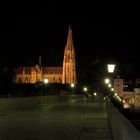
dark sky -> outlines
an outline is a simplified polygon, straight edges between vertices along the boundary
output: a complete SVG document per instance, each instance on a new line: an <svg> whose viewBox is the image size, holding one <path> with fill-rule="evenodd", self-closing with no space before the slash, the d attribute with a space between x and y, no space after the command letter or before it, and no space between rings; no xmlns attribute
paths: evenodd
<svg viewBox="0 0 140 140"><path fill-rule="evenodd" d="M91 82L96 81L101 78L101 76L105 75L106 63L116 63L117 65L116 69L122 73L122 76L134 76L139 77L140 75L139 73L140 69L136 64L140 65L139 60L138 42L137 23L134 16L129 13L124 11L117 14L117 10L113 15L111 11L106 12L98 10L93 10L94 8L89 9L91 10L85 10L84 7L77 7L66 6L62 6L54 2L49 2L46 8L35 8L27 10L22 11L22 10L17 11L16 14L10 13L10 11L4 13L4 17L2 19L2 23L0 35L0 45L1 49L0 54L0 68L1 73L13 69L18 66L23 65L32 65L38 62L38 57L41 52L42 56L42 61L43 65L54 66L62 66L63 58L63 54L67 36L68 26L71 25L73 32L74 48L75 46L78 76L80 80Z"/></svg>

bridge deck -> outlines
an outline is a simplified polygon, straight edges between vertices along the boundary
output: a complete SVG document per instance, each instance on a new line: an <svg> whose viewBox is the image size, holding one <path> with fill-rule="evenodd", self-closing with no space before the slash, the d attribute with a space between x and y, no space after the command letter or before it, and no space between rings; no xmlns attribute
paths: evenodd
<svg viewBox="0 0 140 140"><path fill-rule="evenodd" d="M7 140L43 140L79 140L111 140L112 138L110 130L108 126L107 119L107 115L106 110L105 103L99 103L91 101L92 100L89 101L85 99L70 99L66 101L64 100L63 100L51 103L44 103L35 108L28 108L26 105L26 108L21 108L9 110L1 111L0 114L0 139Z"/></svg>

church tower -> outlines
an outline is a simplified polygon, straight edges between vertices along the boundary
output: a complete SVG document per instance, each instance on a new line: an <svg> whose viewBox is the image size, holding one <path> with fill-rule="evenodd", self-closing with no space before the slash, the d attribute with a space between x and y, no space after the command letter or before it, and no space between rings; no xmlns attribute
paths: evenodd
<svg viewBox="0 0 140 140"><path fill-rule="evenodd" d="M63 67L62 82L62 84L69 84L74 83L75 85L77 81L76 74L76 69L75 54L74 45L73 45L72 30L70 26L69 27L67 41L64 52Z"/></svg>

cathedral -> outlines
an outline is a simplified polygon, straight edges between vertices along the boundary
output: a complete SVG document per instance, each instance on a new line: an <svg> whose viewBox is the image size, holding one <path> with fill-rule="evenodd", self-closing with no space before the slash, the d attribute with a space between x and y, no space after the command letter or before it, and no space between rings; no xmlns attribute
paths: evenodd
<svg viewBox="0 0 140 140"><path fill-rule="evenodd" d="M48 82L51 83L71 84L76 84L77 80L76 75L76 68L75 51L73 42L72 31L71 27L69 26L68 34L67 39L66 45L64 51L63 66L59 67L53 67L41 66L41 55L39 59L39 64L37 64L34 66L24 66L18 67L14 76L13 82L17 84L35 83L40 82L45 80L43 79L48 79Z"/></svg>

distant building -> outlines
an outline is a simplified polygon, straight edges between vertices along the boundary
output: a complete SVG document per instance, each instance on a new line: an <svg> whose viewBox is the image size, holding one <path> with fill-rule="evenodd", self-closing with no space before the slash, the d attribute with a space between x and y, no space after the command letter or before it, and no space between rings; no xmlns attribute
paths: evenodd
<svg viewBox="0 0 140 140"><path fill-rule="evenodd" d="M114 79L114 91L115 95L119 96L122 100L123 104L129 104L129 105L134 107L135 108L140 108L140 79L137 79L133 81L133 80L118 79Z"/></svg>
<svg viewBox="0 0 140 140"><path fill-rule="evenodd" d="M69 27L67 41L64 51L63 67L46 67L41 66L41 55L39 59L39 64L37 64L34 66L22 66L17 68L16 73L14 76L13 82L18 84L19 83L24 83L22 84L29 83L34 83L42 81L47 78L50 84L51 83L56 83L69 84L74 83L74 85L77 81L76 70L75 51L73 43L72 32L70 25Z"/></svg>

